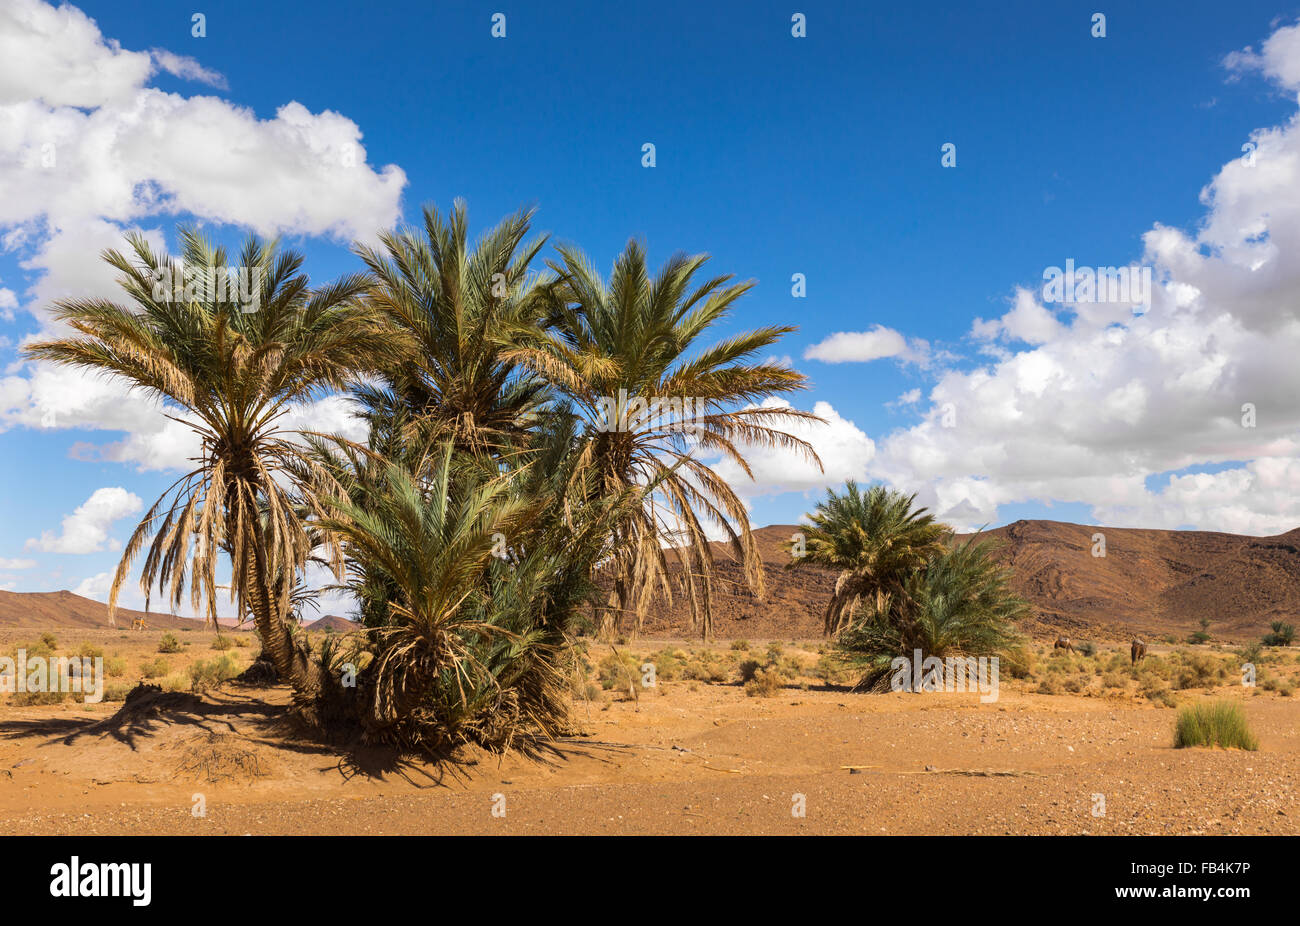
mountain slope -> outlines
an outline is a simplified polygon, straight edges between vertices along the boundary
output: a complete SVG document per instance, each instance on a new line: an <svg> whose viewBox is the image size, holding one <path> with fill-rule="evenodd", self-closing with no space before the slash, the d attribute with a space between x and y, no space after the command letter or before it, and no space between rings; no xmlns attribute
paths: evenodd
<svg viewBox="0 0 1300 926"><path fill-rule="evenodd" d="M1257 639L1274 619L1295 620L1300 611L1300 528L1275 537L1254 537L1212 532L1104 528L1051 521L1021 521L983 533L1000 543L999 557L1014 569L1013 588L1033 606L1033 615L1023 629L1042 638L1060 633L1121 639L1136 633L1153 637L1173 634L1181 637L1198 628L1202 617L1211 620L1211 634L1229 640ZM836 574L807 566L790 572L785 545L799 528L795 525L775 525L755 530L765 567L769 603L760 605L745 589L742 574L729 551L716 544L721 583L715 594L715 627L718 638L815 637L821 632L823 610L834 586ZM654 636L689 633L689 606L678 598L670 608L659 602L646 621L646 631ZM1105 556L1093 556L1094 534L1105 536Z"/></svg>

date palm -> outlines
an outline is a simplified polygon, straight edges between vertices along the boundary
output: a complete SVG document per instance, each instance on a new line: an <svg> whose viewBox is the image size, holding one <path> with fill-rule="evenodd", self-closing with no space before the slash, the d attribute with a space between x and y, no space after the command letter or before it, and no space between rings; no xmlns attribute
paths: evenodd
<svg viewBox="0 0 1300 926"><path fill-rule="evenodd" d="M28 346L27 356L116 376L161 403L162 412L189 425L198 440L194 467L174 483L148 511L126 545L110 591L110 616L136 556L151 537L139 584L148 596L156 586L178 607L188 583L192 604L216 621L216 569L221 551L229 557L232 574L230 588L240 614L251 613L265 653L282 677L301 689L307 676L304 652L295 646L289 624L296 579L315 542L303 511L319 510L318 498L336 490L305 457L299 436L283 427L287 411L328 391L345 387L355 375L372 371L401 353L403 337L383 330L374 314L355 305L367 285L363 275L349 275L314 291L301 270L302 256L250 237L237 257L257 295L255 311L228 292L156 286L173 270L188 283L212 269L229 266L228 254L193 230L183 230L180 266L136 235L128 238L132 256L110 249L103 258L117 270L128 304L99 299L61 301L54 306L54 317L74 333ZM307 692L297 691L300 708L310 700Z"/></svg>
<svg viewBox="0 0 1300 926"><path fill-rule="evenodd" d="M396 331L406 333L417 345L409 360L360 393L368 406L406 407L410 421L403 426L407 436L418 430L422 444L451 439L462 452L499 454L526 434L532 412L546 399L546 383L503 356L504 331L537 324L548 279L531 273L528 267L545 243L545 237L527 242L533 210L523 210L505 219L470 247L466 206L459 199L445 220L433 206L424 207L422 228L381 234L381 248L357 247L356 252L372 275L367 300Z"/></svg>
<svg viewBox="0 0 1300 926"><path fill-rule="evenodd" d="M841 571L825 613L824 632L830 636L842 632L850 623L860 603L865 600L875 612L888 612L891 600L904 594L908 576L924 567L930 557L940 551L943 538L950 530L922 508L914 508L915 497L874 485L863 494L854 480L848 482L842 495L832 490L809 517L810 526L804 526L804 551L791 559L788 569L811 564Z"/></svg>
<svg viewBox="0 0 1300 926"><path fill-rule="evenodd" d="M883 611L873 604L840 638L840 645L848 652L866 659L867 673L860 684L865 688L886 689L894 658L912 659L916 649L925 657L1017 656L1021 641L1014 624L1030 612L1027 603L1009 591L1010 570L998 564L993 541L969 539L934 554L923 568L908 575L901 595L887 602Z"/></svg>
<svg viewBox="0 0 1300 926"><path fill-rule="evenodd" d="M706 524L724 538L743 567L749 589L761 597L764 591L762 566L742 499L703 459L719 455L753 478L744 451L752 447L789 449L821 465L809 442L780 429L788 423L821 419L786 405L764 405L762 400L806 388L806 377L783 365L756 359L794 327L766 326L705 345L700 339L726 316L753 282L732 283L730 275L697 279L708 256L673 256L655 275L648 269L644 247L632 241L618 258L606 283L580 252L562 246L546 331L517 330L511 356L546 378L570 403L585 424L578 452L583 467L594 473L599 493L612 497L636 486L656 486L644 503L615 527L611 557L603 569L612 591L603 620L606 631L633 612L638 627L655 592L671 597L669 558L676 559L694 622L706 639L710 634L714 559Z"/></svg>

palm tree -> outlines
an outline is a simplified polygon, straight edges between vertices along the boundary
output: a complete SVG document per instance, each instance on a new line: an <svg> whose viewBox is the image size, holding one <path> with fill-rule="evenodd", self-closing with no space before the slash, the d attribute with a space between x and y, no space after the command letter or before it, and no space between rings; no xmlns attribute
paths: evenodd
<svg viewBox="0 0 1300 926"><path fill-rule="evenodd" d="M804 389L807 378L783 365L754 359L794 327L770 325L705 346L697 344L706 331L724 318L753 282L731 283L730 275L696 280L708 256L673 256L656 275L647 268L645 249L632 241L617 259L607 284L579 251L562 247L545 328L517 326L512 336L517 346L505 354L547 379L568 400L584 424L579 451L582 471L594 472L600 495L615 496L632 487L658 486L614 531L612 552L603 569L612 591L601 621L606 631L634 611L638 628L656 588L670 598L668 556L676 558L694 621L707 640L712 630L711 603L714 557L705 529L709 523L724 537L743 566L750 590L763 596L762 567L742 500L700 457L719 455L753 478L742 451L751 446L791 449L821 465L809 443L777 427L790 422L821 419L786 405L762 405L762 400Z"/></svg>
<svg viewBox="0 0 1300 926"><path fill-rule="evenodd" d="M558 431L525 464L504 472L490 461L476 460L444 442L418 477L397 464L380 462L384 477L363 505L351 501L327 500L332 513L321 524L341 538L347 550L351 589L364 602L381 588L386 619L368 632L367 655L354 661L365 666L356 684L363 697L347 699L354 711L358 701L365 705L358 719L371 738L406 747L443 750L468 741L499 752L522 741L561 732L567 717L567 678L563 665L571 656L570 635L578 610L589 594L589 566L607 547L609 520L637 500L629 496L605 505L571 504L560 493L577 478L565 460L565 437Z"/></svg>
<svg viewBox="0 0 1300 926"><path fill-rule="evenodd" d="M1015 622L1028 614L1029 605L1009 591L1010 571L1000 566L995 557L995 545L990 541L968 540L935 554L923 568L907 576L902 595L888 602L884 611L874 605L840 637L840 645L849 652L866 658L868 670L860 685L870 688L883 688L889 674L892 660L898 657L911 658L916 649L926 657L972 657L1006 655L1018 645L1020 637L1014 630ZM899 619L904 612L908 619Z"/></svg>
<svg viewBox="0 0 1300 926"><path fill-rule="evenodd" d="M396 331L407 333L418 345L413 355L379 382L358 391L368 407L407 408L410 420L403 429L404 437L421 430L426 443L451 438L459 451L500 454L526 434L532 414L546 398L546 384L504 357L504 331L536 326L550 280L529 273L529 265L546 242L544 237L525 243L534 211L525 209L503 220L470 249L466 205L458 199L446 222L433 206L424 207L424 228L381 234L381 249L358 246L356 252L371 273L368 303L385 316Z"/></svg>
<svg viewBox="0 0 1300 926"><path fill-rule="evenodd" d="M284 679L295 683L297 705L305 712L310 701L304 651L295 645L289 623L296 580L315 543L302 512L319 509L320 498L338 491L306 457L297 436L280 425L289 408L345 386L355 375L374 370L400 356L404 343L401 334L383 330L375 315L354 304L368 283L362 275L350 275L313 292L301 270L302 256L249 237L238 258L256 297L255 312L233 292L197 285L228 265L227 253L192 230L182 231L181 266L136 234L128 238L135 260L113 249L102 255L118 272L128 305L100 299L59 301L53 315L76 333L28 346L27 356L114 375L161 402L164 413L189 425L199 440L194 468L175 482L148 511L126 545L110 593L110 616L135 556L152 536L140 583L146 595L164 587L174 609L181 603L188 579L192 603L216 622L216 569L220 551L230 556L231 590L240 614L252 613L265 653ZM173 273L185 286L157 286ZM341 566L334 548L329 561Z"/></svg>
<svg viewBox="0 0 1300 926"><path fill-rule="evenodd" d="M942 539L950 530L922 508L913 509L915 497L874 485L862 494L855 481L848 481L843 495L831 490L809 518L810 526L804 526L804 553L793 557L787 569L811 564L841 571L825 614L824 632L830 636L842 632L851 622L860 603L865 599L876 613L889 612L891 599L905 594L905 584L909 575L923 568L931 556L940 551Z"/></svg>

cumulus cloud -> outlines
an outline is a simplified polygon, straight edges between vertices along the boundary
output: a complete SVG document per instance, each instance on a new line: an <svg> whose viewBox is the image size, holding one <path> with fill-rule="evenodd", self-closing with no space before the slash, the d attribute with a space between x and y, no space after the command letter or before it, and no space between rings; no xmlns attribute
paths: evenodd
<svg viewBox="0 0 1300 926"><path fill-rule="evenodd" d="M746 499L783 492L816 490L852 479L866 479L868 465L876 453L875 443L850 420L843 418L828 402L816 402L812 410L823 422L800 420L774 426L809 442L820 458L824 472L813 463L794 453L772 448L746 447L743 454L753 473L753 481L736 464L726 459L711 464L711 468L734 488L738 495ZM791 408L790 402L772 396L761 403L764 408Z"/></svg>
<svg viewBox="0 0 1300 926"><path fill-rule="evenodd" d="M1058 314L1040 304L1037 294L1019 289L1007 314L990 321L976 319L971 331L977 342L999 342L991 364L939 373L921 422L883 437L871 475L910 491L965 528L996 519L999 505L1026 501L1086 503L1102 523L1275 533L1300 525L1300 408L1292 399L1300 390L1300 267L1290 256L1300 251L1300 124L1294 116L1286 125L1254 132L1255 156L1226 163L1200 194L1207 213L1195 233L1155 224L1143 237L1142 263L1153 267L1157 283L1149 311L1137 316L1125 305L1072 306ZM1300 86L1300 40L1295 26L1280 29L1257 51L1229 60L1230 67L1257 69L1291 90ZM1214 474L1179 472L1206 465L1224 467Z"/></svg>
<svg viewBox="0 0 1300 926"><path fill-rule="evenodd" d="M109 537L109 530L116 521L141 510L144 504L139 497L121 487L104 487L97 490L71 514L63 519L60 534L45 530L39 538L28 539L26 548L53 553L83 554L120 549L120 543Z"/></svg>
<svg viewBox="0 0 1300 926"><path fill-rule="evenodd" d="M160 69L182 79L199 82L220 89L228 89L228 84L224 76L218 72L205 68L194 58L173 53L164 49L153 49L152 56L154 61Z"/></svg>
<svg viewBox="0 0 1300 926"><path fill-rule="evenodd" d="M1300 24L1278 28L1262 45L1258 52L1251 47L1229 53L1224 60L1224 66L1235 75L1251 72L1258 72L1275 81L1285 89L1300 90Z"/></svg>
<svg viewBox="0 0 1300 926"><path fill-rule="evenodd" d="M929 361L929 344L921 339L909 339L896 330L878 324L869 330L861 332L836 332L805 350L803 357L830 363L863 362L886 358L896 358L902 361L923 365Z"/></svg>
<svg viewBox="0 0 1300 926"><path fill-rule="evenodd" d="M370 166L358 124L332 111L315 112L288 100L269 119L217 97L165 93L147 84L157 69L222 88L225 79L197 61L163 49L137 53L102 35L95 21L71 5L55 7L40 0L14 0L0 9L0 247L22 254L21 266L30 276L22 298L41 326L36 337L58 333L46 310L55 299L119 296L112 270L96 257L104 248L125 248L125 233L140 232L159 250L166 246L163 224L178 216L238 225L263 235L296 234L367 240L398 221L405 174L397 165ZM197 448L191 429L163 416L157 404L111 380L42 363L18 364L0 379L0 427L79 428L126 432L116 443L79 443L72 452L80 458L128 462L148 470L184 467ZM351 427L338 400L325 400L296 411L293 426L326 430ZM11 319L20 299L11 288L0 289L0 317Z"/></svg>
<svg viewBox="0 0 1300 926"><path fill-rule="evenodd" d="M94 21L77 8L66 4L57 8L40 0L8 0L0 10L0 104L37 100L54 107L95 107L128 99L144 82L154 69L150 54L123 50L117 42L104 39Z"/></svg>
<svg viewBox="0 0 1300 926"><path fill-rule="evenodd" d="M1193 232L1155 223L1144 234L1139 264L1153 268L1154 291L1144 313L1118 301L1045 307L1038 292L1017 288L1007 313L990 320L975 318L970 333L985 362L937 369L918 421L877 438L855 437L873 448L847 474L875 479L919 496L918 500L963 530L997 522L1000 506L1024 502L1086 504L1097 522L1123 526L1185 527L1259 534L1277 533L1300 526L1300 344L1300 179L1300 116L1252 134L1253 155L1227 162L1200 193L1206 214ZM1260 73L1287 90L1300 90L1300 26L1285 26L1260 46L1229 57L1225 63L1234 74ZM804 356L829 362L862 361L921 353L897 331L879 326L867 332L840 332L810 348ZM812 480L783 478L789 455L763 461L764 485L802 487ZM921 399L913 390L890 407ZM1114 255L1120 265L1134 255Z"/></svg>

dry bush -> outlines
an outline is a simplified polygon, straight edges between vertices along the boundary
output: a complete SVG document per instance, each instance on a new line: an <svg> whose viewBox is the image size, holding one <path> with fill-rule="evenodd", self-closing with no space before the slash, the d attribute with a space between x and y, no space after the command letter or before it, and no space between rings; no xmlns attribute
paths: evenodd
<svg viewBox="0 0 1300 926"><path fill-rule="evenodd" d="M757 669L752 678L744 684L744 691L748 697L773 697L779 694L786 683L786 680L775 667L765 667Z"/></svg>

